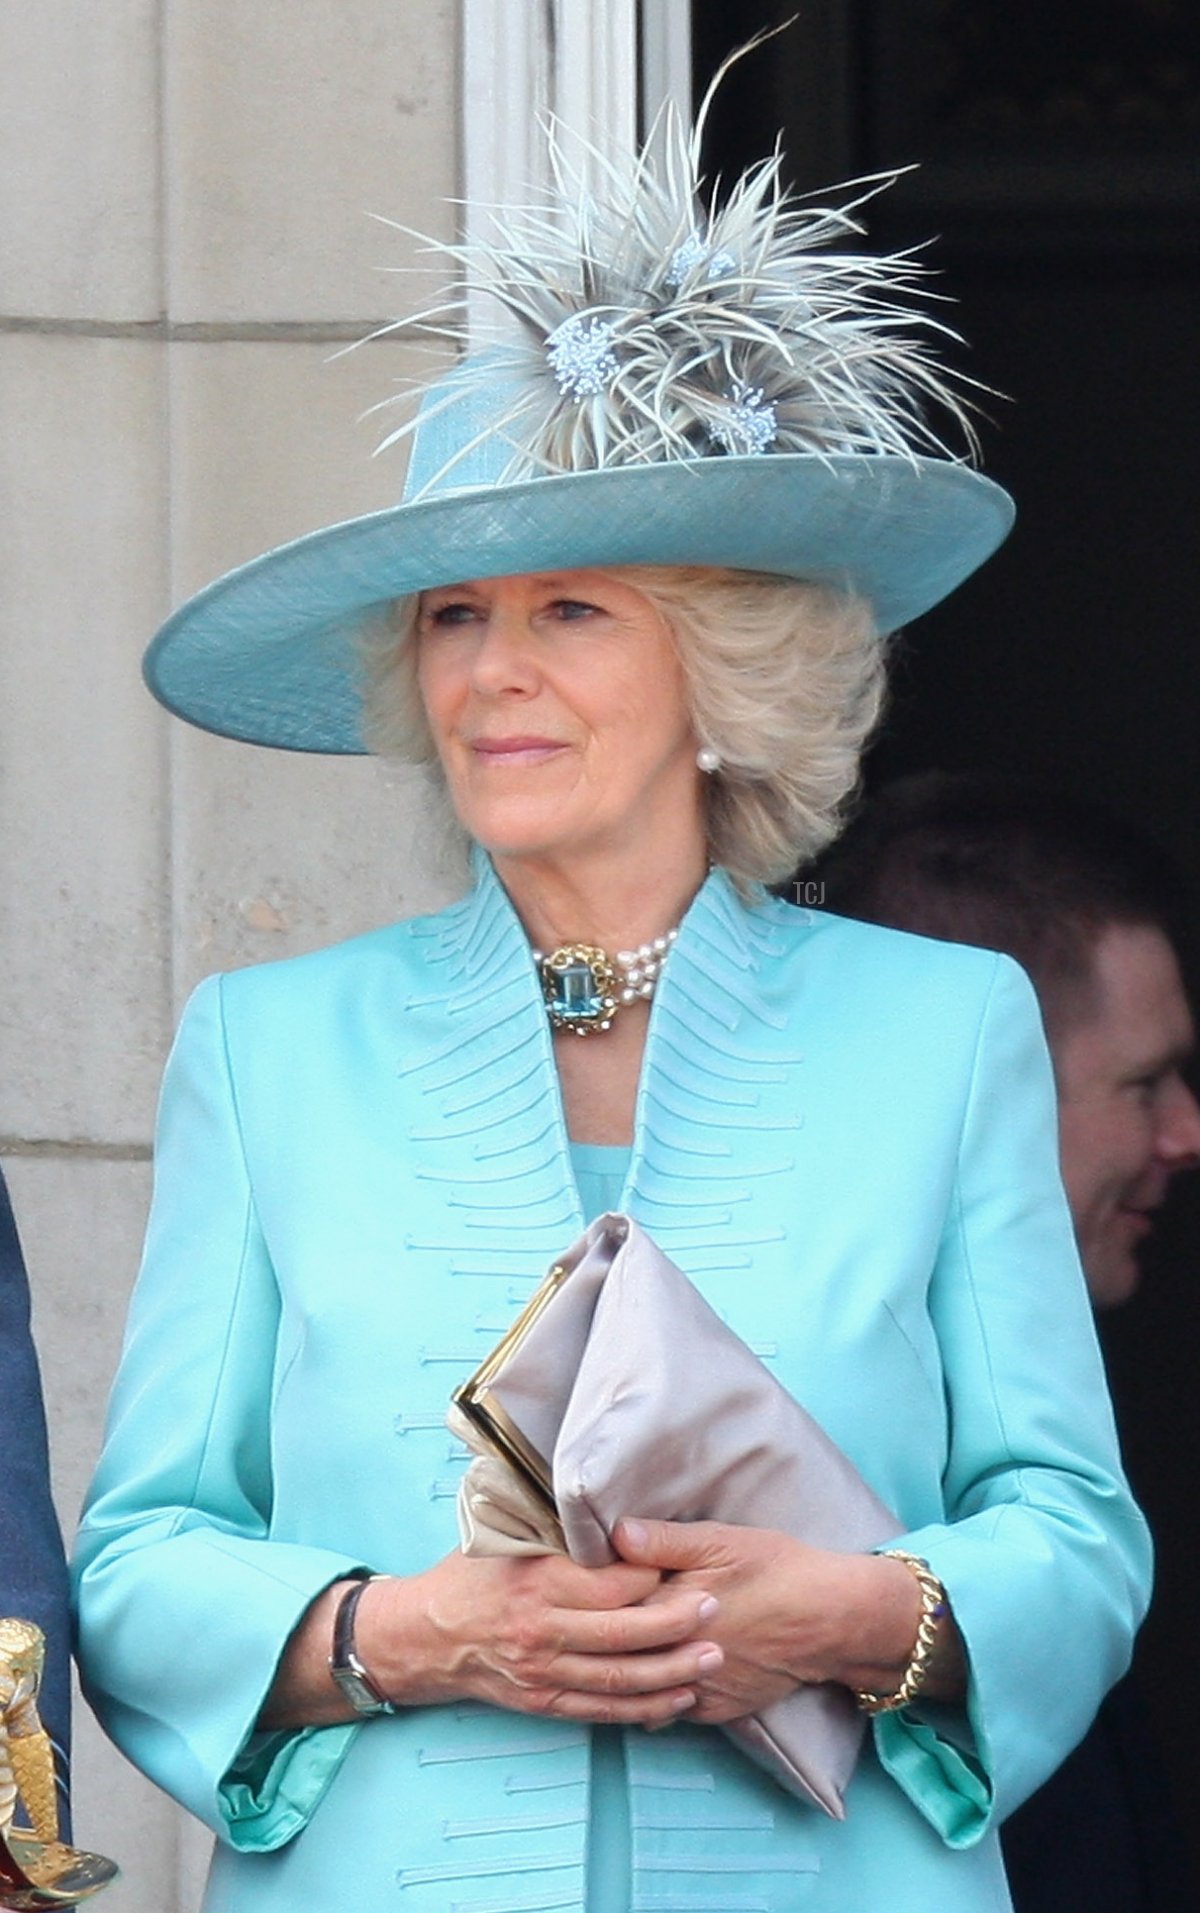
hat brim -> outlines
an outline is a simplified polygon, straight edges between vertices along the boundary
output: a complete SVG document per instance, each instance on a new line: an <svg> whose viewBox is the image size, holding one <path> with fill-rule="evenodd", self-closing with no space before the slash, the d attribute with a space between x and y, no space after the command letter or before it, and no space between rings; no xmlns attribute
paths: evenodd
<svg viewBox="0 0 1200 1913"><path fill-rule="evenodd" d="M1013 523L1013 504L1002 488L964 466L902 456L775 456L713 458L592 470L433 496L325 528L265 554L206 587L168 618L145 654L145 681L165 707L206 731L277 748L333 753L363 753L357 633L370 613L398 598L441 584L542 571L638 565L725 567L785 576L855 590L869 601L883 635L909 623L947 595L997 548Z"/></svg>

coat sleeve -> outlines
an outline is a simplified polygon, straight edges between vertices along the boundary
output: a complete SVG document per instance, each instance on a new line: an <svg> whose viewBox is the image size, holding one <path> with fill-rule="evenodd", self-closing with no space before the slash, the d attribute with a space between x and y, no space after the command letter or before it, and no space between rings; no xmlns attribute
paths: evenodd
<svg viewBox="0 0 1200 1913"><path fill-rule="evenodd" d="M0 1474L0 1615L36 1622L46 1635L46 1662L38 1709L53 1742L59 1789L61 1831L70 1837L66 1805L70 1717L70 1636L66 1566L61 1535L51 1498L46 1427L38 1366L30 1329L29 1291L14 1218L4 1182L0 1177L0 1439L5 1462Z"/></svg>
<svg viewBox="0 0 1200 1913"><path fill-rule="evenodd" d="M1123 1477L1105 1378L1058 1173L1055 1089L1033 992L1018 966L1001 957L983 1015L964 1118L957 1182L929 1296L943 1361L950 1435L944 1483L945 1524L925 1526L895 1544L927 1560L946 1587L970 1665L966 1717L940 1718L937 1708L902 1711L876 1719L876 1745L885 1766L949 1845L969 1846L1037 1787L1085 1732L1105 1692L1125 1670L1150 1588L1151 1552L1147 1530Z"/></svg>
<svg viewBox="0 0 1200 1913"><path fill-rule="evenodd" d="M186 1010L164 1080L156 1148L154 1201L103 1450L77 1543L75 1564L81 1664L86 1691L108 1733L138 1766L232 1845L252 1851L279 1846L307 1822L346 1752L356 1726L333 1726L272 1735L255 1734L255 1723L289 1636L311 1602L327 1585L366 1564L329 1550L272 1539L271 1412L280 1299L248 1179L223 1030L220 978L202 984Z"/></svg>

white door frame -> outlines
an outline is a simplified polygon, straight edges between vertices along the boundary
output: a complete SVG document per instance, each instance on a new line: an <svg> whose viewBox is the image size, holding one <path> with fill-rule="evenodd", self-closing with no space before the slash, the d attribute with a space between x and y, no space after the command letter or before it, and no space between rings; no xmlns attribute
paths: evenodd
<svg viewBox="0 0 1200 1913"><path fill-rule="evenodd" d="M526 204L531 191L549 183L543 120L551 114L565 131L568 153L572 131L581 134L590 148L611 160L634 151L641 125L649 125L664 99L673 98L686 119L690 111L690 0L461 0L461 141L464 238L487 237L486 206ZM585 179L592 169L586 149L570 154ZM471 334L478 330L478 312L470 311ZM495 313L489 331L495 337Z"/></svg>

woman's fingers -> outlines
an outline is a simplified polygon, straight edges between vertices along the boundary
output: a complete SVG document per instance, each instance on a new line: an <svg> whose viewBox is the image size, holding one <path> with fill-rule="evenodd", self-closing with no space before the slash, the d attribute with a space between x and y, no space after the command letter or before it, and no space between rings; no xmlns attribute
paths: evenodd
<svg viewBox="0 0 1200 1913"><path fill-rule="evenodd" d="M495 1671L518 1687L540 1689L562 1686L584 1694L617 1697L646 1694L689 1686L716 1672L723 1662L723 1651L712 1641L690 1641L662 1652L590 1654L497 1641L491 1661Z"/></svg>
<svg viewBox="0 0 1200 1913"><path fill-rule="evenodd" d="M610 1610L549 1609L546 1616L563 1644L578 1653L602 1656L638 1654L695 1639L718 1614L718 1602L704 1590L682 1588L656 1593L643 1604Z"/></svg>
<svg viewBox="0 0 1200 1913"><path fill-rule="evenodd" d="M687 1589L652 1604L598 1610L544 1606L531 1602L518 1605L495 1630L484 1652L492 1671L526 1692L566 1691L608 1700L687 1689L719 1668L724 1654L714 1641L702 1637L704 1622L715 1617L717 1603L702 1591Z"/></svg>
<svg viewBox="0 0 1200 1913"><path fill-rule="evenodd" d="M530 1694L520 1701L508 1700L498 1702L522 1712L536 1713L546 1717L597 1725L634 1725L649 1728L666 1726L694 1709L697 1697L695 1689L681 1688L633 1697L606 1697L565 1688Z"/></svg>
<svg viewBox="0 0 1200 1913"><path fill-rule="evenodd" d="M563 1555L544 1555L506 1560L473 1560L467 1565L477 1573L494 1571L518 1597L528 1590L551 1606L590 1610L627 1608L646 1599L662 1582L659 1568L618 1562L602 1568L584 1568Z"/></svg>
<svg viewBox="0 0 1200 1913"><path fill-rule="evenodd" d="M705 1589L691 1584L666 1588L658 1571L622 1564L589 1571L557 1556L514 1560L473 1560L454 1553L419 1577L374 1583L360 1605L359 1651L374 1681L388 1697L408 1706L471 1697L521 1711L582 1720L663 1724L695 1703L700 1682L719 1667L723 1652L708 1635L717 1605Z"/></svg>
<svg viewBox="0 0 1200 1913"><path fill-rule="evenodd" d="M730 1540L739 1538L739 1532L717 1522L682 1523L627 1517L617 1522L612 1541L625 1561L672 1573L702 1573L709 1564L715 1569L731 1566L736 1558L736 1547L731 1548Z"/></svg>

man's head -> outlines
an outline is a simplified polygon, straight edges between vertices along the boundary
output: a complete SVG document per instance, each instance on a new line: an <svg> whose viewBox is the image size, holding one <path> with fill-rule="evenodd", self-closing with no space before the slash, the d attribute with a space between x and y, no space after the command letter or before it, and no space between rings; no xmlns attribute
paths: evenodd
<svg viewBox="0 0 1200 1913"><path fill-rule="evenodd" d="M1092 1301L1101 1309L1127 1300L1138 1283L1137 1253L1175 1173L1200 1164L1200 1110L1182 1074L1195 1037L1176 952L1180 902L1174 871L1158 851L1121 823L1064 795L988 778L931 773L899 780L871 801L821 867L827 909L912 931L1004 951L1022 963L1038 991L1058 1087L1061 1166Z"/></svg>

